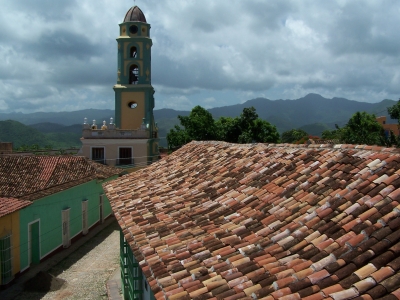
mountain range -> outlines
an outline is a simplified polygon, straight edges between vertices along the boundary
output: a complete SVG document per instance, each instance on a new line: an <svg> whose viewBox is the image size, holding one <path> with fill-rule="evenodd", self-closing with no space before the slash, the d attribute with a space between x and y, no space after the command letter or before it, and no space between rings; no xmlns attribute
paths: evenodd
<svg viewBox="0 0 400 300"><path fill-rule="evenodd" d="M397 102L392 100L386 100L376 103L359 102L342 98L336 98L329 99L317 94L309 94L304 97L294 100L271 100L264 98L258 98L247 101L241 104L212 108L208 110L216 120L222 116L229 117L238 117L244 108L254 106L260 118L261 118L276 126L280 133L295 128L303 129L310 134L320 136L323 130L334 128L335 124L343 126L356 111L364 111L380 116L386 116L388 123L395 123L395 120L390 120L386 108L392 106ZM108 121L115 115L113 110L86 109L72 112L38 112L26 114L22 113L0 113L0 120L13 120L24 124L31 137L37 134L38 137L44 134L49 139L48 143L58 145L68 143L74 143L69 146L79 147L83 121L86 117L90 124L94 118L99 125L104 120ZM189 115L190 111L179 111L171 109L154 110L154 115L159 128L160 146L166 146L166 136L170 129L179 124L178 115ZM17 126L19 132L12 133L8 123L8 132L6 136L1 128L5 125L0 121L0 141L13 141L16 149L22 140L12 137L26 136L21 126ZM43 146L43 136L37 144ZM56 142L51 142L54 138Z"/></svg>

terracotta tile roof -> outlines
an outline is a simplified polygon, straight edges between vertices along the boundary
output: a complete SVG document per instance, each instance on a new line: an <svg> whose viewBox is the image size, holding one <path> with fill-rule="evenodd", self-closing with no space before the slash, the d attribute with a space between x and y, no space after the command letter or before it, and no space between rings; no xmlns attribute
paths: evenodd
<svg viewBox="0 0 400 300"><path fill-rule="evenodd" d="M31 201L21 200L14 198L6 198L0 197L0 218L4 216L19 210L31 204L33 203Z"/></svg>
<svg viewBox="0 0 400 300"><path fill-rule="evenodd" d="M94 161L85 159L89 164L95 171L96 177L99 179L105 179L111 177L115 175L118 175L123 173L123 170L119 168L113 167L95 162Z"/></svg>
<svg viewBox="0 0 400 300"><path fill-rule="evenodd" d="M237 145L213 142L192 142L164 159L146 168L103 185L123 232L157 299L252 299L324 299L378 299L400 299L400 150L367 146L335 145Z"/></svg>
<svg viewBox="0 0 400 300"><path fill-rule="evenodd" d="M114 168L102 165L88 160L83 157L71 156L5 156L0 158L0 197L11 197L26 200L33 200L61 191L94 179L103 179L120 173L119 169Z"/></svg>

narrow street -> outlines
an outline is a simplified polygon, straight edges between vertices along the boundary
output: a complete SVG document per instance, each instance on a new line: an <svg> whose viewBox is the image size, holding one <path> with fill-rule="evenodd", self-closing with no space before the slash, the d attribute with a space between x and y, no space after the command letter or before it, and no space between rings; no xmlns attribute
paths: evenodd
<svg viewBox="0 0 400 300"><path fill-rule="evenodd" d="M41 271L34 277L23 284L24 291L12 299L23 300L30 299L34 300L43 299L47 300L76 299L108 299L106 284L112 274L117 274L119 266L119 237L118 224L114 221L94 236L86 241L83 245L46 271Z"/></svg>

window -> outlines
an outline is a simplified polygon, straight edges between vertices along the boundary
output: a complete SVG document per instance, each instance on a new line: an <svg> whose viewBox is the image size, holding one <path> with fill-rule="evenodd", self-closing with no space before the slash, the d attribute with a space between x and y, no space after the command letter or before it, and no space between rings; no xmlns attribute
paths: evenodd
<svg viewBox="0 0 400 300"><path fill-rule="evenodd" d="M68 248L71 244L70 235L70 219L69 215L70 211L70 208L62 210L62 236L63 246L64 248Z"/></svg>
<svg viewBox="0 0 400 300"><path fill-rule="evenodd" d="M83 202L82 200L82 234L85 235L88 233L88 216L87 212L88 208L88 200L84 200Z"/></svg>
<svg viewBox="0 0 400 300"><path fill-rule="evenodd" d="M129 104L128 102L128 107L132 109L134 109L139 105L135 102L130 102Z"/></svg>
<svg viewBox="0 0 400 300"><path fill-rule="evenodd" d="M1 284L5 284L11 281L12 279L12 254L11 235L8 235L0 239L0 272L1 278L0 282Z"/></svg>
<svg viewBox="0 0 400 300"><path fill-rule="evenodd" d="M117 162L118 165L129 165L133 164L132 151L132 147L126 148L121 147L120 149L119 147L119 158Z"/></svg>
<svg viewBox="0 0 400 300"><path fill-rule="evenodd" d="M105 164L105 159L104 148L97 147L93 147L92 150L92 160L100 163Z"/></svg>
<svg viewBox="0 0 400 300"><path fill-rule="evenodd" d="M102 225L104 222L104 218L103 203L103 199L104 195L103 194L99 196L99 219L101 220L99 220Z"/></svg>
<svg viewBox="0 0 400 300"><path fill-rule="evenodd" d="M130 67L129 74L129 84L138 84L139 78L138 79L139 73L139 69L137 65L133 65Z"/></svg>
<svg viewBox="0 0 400 300"><path fill-rule="evenodd" d="M131 34L136 34L138 31L138 27L135 25L133 25L129 27L129 30Z"/></svg>
<svg viewBox="0 0 400 300"><path fill-rule="evenodd" d="M132 48L131 46L130 53L130 57L133 58L137 58L137 48L133 46Z"/></svg>

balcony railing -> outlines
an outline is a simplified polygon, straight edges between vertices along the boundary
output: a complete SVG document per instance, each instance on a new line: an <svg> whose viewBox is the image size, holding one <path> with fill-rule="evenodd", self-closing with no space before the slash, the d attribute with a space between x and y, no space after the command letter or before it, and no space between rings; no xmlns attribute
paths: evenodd
<svg viewBox="0 0 400 300"><path fill-rule="evenodd" d="M84 139L96 139L98 138L111 139L115 138L120 139L133 139L150 138L150 134L148 130L140 130L142 129L135 130L131 130L109 129L103 130L95 129L83 129L82 134Z"/></svg>
<svg viewBox="0 0 400 300"><path fill-rule="evenodd" d="M134 164L134 162L133 158L120 158L116 160L116 164L117 166L132 165Z"/></svg>
<svg viewBox="0 0 400 300"><path fill-rule="evenodd" d="M106 165L107 164L105 159L104 158L100 159L96 158L98 159L91 159L94 161L98 163Z"/></svg>

